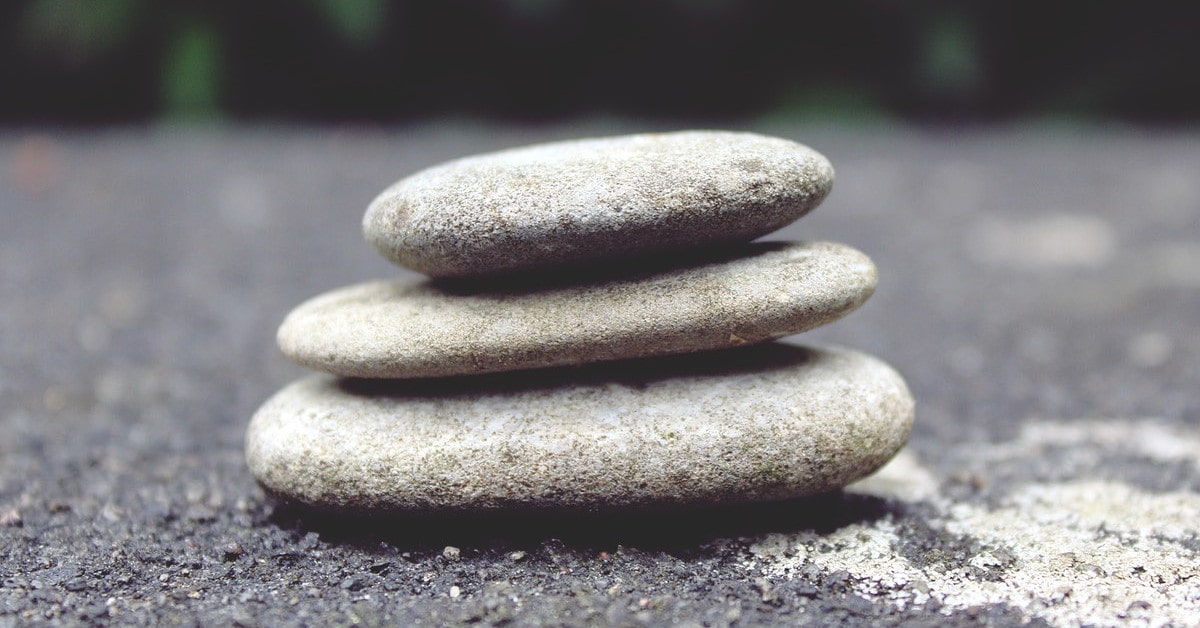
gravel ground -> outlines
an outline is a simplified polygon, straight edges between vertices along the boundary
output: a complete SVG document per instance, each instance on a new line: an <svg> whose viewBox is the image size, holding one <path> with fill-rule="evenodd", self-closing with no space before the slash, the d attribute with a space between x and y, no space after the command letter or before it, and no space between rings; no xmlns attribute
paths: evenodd
<svg viewBox="0 0 1200 628"><path fill-rule="evenodd" d="M274 330L290 307L322 290L397 273L362 241L359 221L369 199L399 176L454 156L539 140L631 130L595 125L528 129L449 124L400 130L324 129L121 130L86 133L3 133L0 140L0 626L52 623L297 625L301 624L740 625L785 624L1097 624L1196 625L1200 618L1200 247L1200 134L1121 131L759 129L807 142L831 158L839 174L831 198L781 236L842 241L871 254L882 271L878 294L854 315L801 338L864 349L889 361L907 377L919 405L910 447L880 474L840 494L793 503L693 512L369 520L325 516L269 501L246 471L241 442L250 415L272 392L303 373L273 347Z"/></svg>

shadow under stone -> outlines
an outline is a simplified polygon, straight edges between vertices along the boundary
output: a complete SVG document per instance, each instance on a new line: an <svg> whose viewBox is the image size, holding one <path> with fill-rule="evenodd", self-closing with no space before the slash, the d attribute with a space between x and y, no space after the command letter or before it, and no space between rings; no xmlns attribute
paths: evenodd
<svg viewBox="0 0 1200 628"><path fill-rule="evenodd" d="M615 259L573 264L559 264L547 268L523 270L477 277L431 279L426 281L427 286L447 294L459 296L493 294L512 296L585 286L594 287L611 282L628 283L691 268L699 268L718 265L740 259L762 256L794 245L794 242L769 241L761 242L711 245Z"/></svg>
<svg viewBox="0 0 1200 628"><path fill-rule="evenodd" d="M813 497L761 504L743 504L669 510L630 510L602 513L562 511L537 511L521 513L455 513L390 515L324 511L293 503L279 501L268 521L278 527L302 533L317 532L323 541L373 548L381 542L406 550L439 549L447 545L483 548L522 546L555 540L573 548L601 550L624 546L643 550L694 551L715 540L775 533L811 532L825 535L854 523L869 523L888 516L902 517L904 505L874 496L837 492Z"/></svg>
<svg viewBox="0 0 1200 628"><path fill-rule="evenodd" d="M330 382L341 392L362 397L402 399L472 397L488 394L522 393L565 386L598 385L614 383L639 389L658 381L683 377L723 377L751 374L814 363L830 355L819 349L776 342L758 344L675 355L609 361L577 366L560 366L537 369L475 375L412 379L385 379L341 378Z"/></svg>

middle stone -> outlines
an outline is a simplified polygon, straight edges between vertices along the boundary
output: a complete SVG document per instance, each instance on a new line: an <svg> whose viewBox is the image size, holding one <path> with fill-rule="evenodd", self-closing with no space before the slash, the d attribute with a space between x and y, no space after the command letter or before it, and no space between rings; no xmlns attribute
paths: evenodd
<svg viewBox="0 0 1200 628"><path fill-rule="evenodd" d="M551 286L445 284L418 279L373 282L335 290L300 304L284 321L276 337L283 352L299 364L342 376L380 378L442 377L566 365L715 349L780 338L831 322L858 307L874 292L878 275L868 256L846 245L824 242L764 242L728 247L720 259L690 266L637 272L592 283Z"/></svg>

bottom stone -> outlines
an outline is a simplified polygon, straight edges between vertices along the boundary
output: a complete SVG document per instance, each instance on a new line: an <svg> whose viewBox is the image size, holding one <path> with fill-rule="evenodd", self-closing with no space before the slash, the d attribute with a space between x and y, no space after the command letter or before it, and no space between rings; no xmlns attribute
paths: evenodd
<svg viewBox="0 0 1200 628"><path fill-rule="evenodd" d="M707 353L535 371L430 380L350 380L318 375L292 383L263 405L252 420L247 433L247 460L254 475L267 490L284 498L323 508L394 511L488 510L541 508L586 509L714 504L788 499L832 491L877 470L901 448L910 433L915 404L902 378L886 364L862 353L773 343Z"/></svg>

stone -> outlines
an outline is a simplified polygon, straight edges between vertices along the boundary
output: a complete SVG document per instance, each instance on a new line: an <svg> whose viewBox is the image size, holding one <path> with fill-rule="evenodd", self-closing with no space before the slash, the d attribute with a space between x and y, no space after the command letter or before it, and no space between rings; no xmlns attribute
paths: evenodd
<svg viewBox="0 0 1200 628"><path fill-rule="evenodd" d="M822 155L796 142L749 133L709 131L689 131L570 141L531 146L460 159L421 171L392 185L372 201L364 217L364 235L388 260L434 277L474 276L601 260L709 244L748 241L788 225L816 206L830 191L835 171Z"/></svg>
<svg viewBox="0 0 1200 628"><path fill-rule="evenodd" d="M324 509L395 512L484 511L507 509L597 509L688 506L783 500L833 491L878 469L900 449L911 431L914 402L900 375L878 359L845 349L812 348L769 343L722 351L518 373L431 380L364 380L315 375L286 386L258 410L248 429L246 449L250 471L268 492L284 499Z"/></svg>
<svg viewBox="0 0 1200 628"><path fill-rule="evenodd" d="M872 294L878 280L875 267L866 255L841 243L744 243L723 250L721 259L662 269L621 269L606 279L573 277L574 283L556 286L483 283L467 286L412 278L368 283L335 290L303 303L288 315L278 331L278 342L284 353L299 364L343 376L382 378L436 377L535 368L723 348L773 339L803 331L837 319L859 306Z"/></svg>

